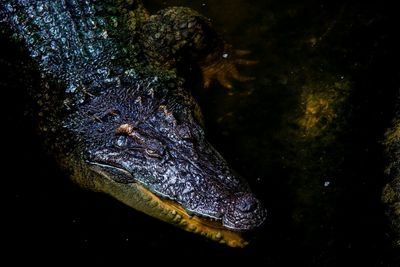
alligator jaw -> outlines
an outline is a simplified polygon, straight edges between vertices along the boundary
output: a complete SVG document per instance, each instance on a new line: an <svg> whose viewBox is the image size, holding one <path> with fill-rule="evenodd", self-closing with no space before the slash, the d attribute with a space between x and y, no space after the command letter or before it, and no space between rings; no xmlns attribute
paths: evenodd
<svg viewBox="0 0 400 267"><path fill-rule="evenodd" d="M95 181L97 189L110 195L129 206L135 209L145 213L151 216L174 225L187 231L197 233L220 243L225 244L231 247L245 247L248 243L243 238L239 232L235 232L223 227L220 222L209 220L210 219L190 215L178 204L170 200L164 199L155 195L139 183L130 183L128 184L118 183L110 179L103 179Z"/></svg>

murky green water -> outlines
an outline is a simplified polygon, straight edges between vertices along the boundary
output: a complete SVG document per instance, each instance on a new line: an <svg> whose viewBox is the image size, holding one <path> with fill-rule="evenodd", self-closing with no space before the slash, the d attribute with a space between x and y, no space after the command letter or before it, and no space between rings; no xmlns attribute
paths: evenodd
<svg viewBox="0 0 400 267"><path fill-rule="evenodd" d="M12 226L10 244L14 251L29 251L34 247L43 252L35 255L38 260L47 260L46 250L74 261L80 255L85 261L111 263L115 261L135 265L135 259L150 251L162 261L167 253L168 262L178 262L188 258L205 262L217 259L227 263L239 260L258 261L267 266L341 266L348 264L371 266L400 266L399 252L393 247L381 200L381 191L386 178L383 174L384 160L380 141L392 118L400 81L398 62L398 44L395 40L397 30L393 7L383 3L366 4L362 2L350 4L339 1L330 4L319 1L243 1L167 1L149 0L148 7L153 11L172 5L187 5L211 18L214 25L230 43L239 49L248 49L253 52L249 57L260 62L255 66L241 68L242 72L257 79L246 83L235 83L234 90L228 91L216 84L207 91L195 91L203 109L209 138L236 170L248 179L254 192L262 199L269 211L269 217L265 225L253 235L251 245L243 250L230 249L144 216L105 196L83 191L70 184L65 177L41 151L40 144L26 128L23 119L6 112L16 107L5 104L6 124L4 129L11 141L5 145L8 158L4 163L15 170L17 178L9 177L3 190L11 192L6 220ZM16 104L20 111L23 104Z"/></svg>

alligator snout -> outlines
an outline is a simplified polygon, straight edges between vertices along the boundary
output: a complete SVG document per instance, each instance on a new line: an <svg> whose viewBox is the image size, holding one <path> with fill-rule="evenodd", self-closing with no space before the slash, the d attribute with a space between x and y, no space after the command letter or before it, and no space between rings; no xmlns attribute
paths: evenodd
<svg viewBox="0 0 400 267"><path fill-rule="evenodd" d="M250 193L241 193L234 196L229 203L223 218L223 224L227 227L239 231L251 230L261 225L264 221L267 213L266 209L262 206L261 202Z"/></svg>

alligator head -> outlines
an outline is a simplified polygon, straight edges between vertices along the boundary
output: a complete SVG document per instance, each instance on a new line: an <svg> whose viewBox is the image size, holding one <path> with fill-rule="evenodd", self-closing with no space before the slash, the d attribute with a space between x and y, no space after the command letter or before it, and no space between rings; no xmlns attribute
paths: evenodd
<svg viewBox="0 0 400 267"><path fill-rule="evenodd" d="M198 114L198 107L189 93L175 83L171 91L171 80L154 77L132 82L123 82L91 100L76 112L68 127L74 131L81 141L81 153L91 170L108 183L107 189L101 189L127 204L152 216L177 225L189 231L196 232L231 246L242 246L246 243L242 238L240 232L254 229L264 221L266 213L259 200L254 197L247 184L230 168L222 157L205 138Z"/></svg>

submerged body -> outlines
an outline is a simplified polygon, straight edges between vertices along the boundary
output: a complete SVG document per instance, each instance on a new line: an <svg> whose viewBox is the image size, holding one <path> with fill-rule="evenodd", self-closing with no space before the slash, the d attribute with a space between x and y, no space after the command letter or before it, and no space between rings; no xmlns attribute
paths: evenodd
<svg viewBox="0 0 400 267"><path fill-rule="evenodd" d="M215 33L206 19L188 8L168 8L151 17L139 1L89 1L78 0L56 1L3 1L0 5L1 21L21 39L37 65L42 77L41 91L35 94L39 108L39 127L46 140L46 144L65 168L71 172L72 179L84 187L109 194L130 206L157 218L177 225L186 230L200 233L222 243L232 246L243 246L245 242L239 233L257 228L265 219L266 211L251 192L246 182L235 174L218 152L207 141L203 132L201 114L180 71L189 62L196 62L203 73L206 87L214 77L227 87L231 87L227 75L239 80L249 79L240 75L235 68L236 63L252 63L241 58L246 53L238 52L235 57L226 58L227 54L234 54L230 47Z"/></svg>

